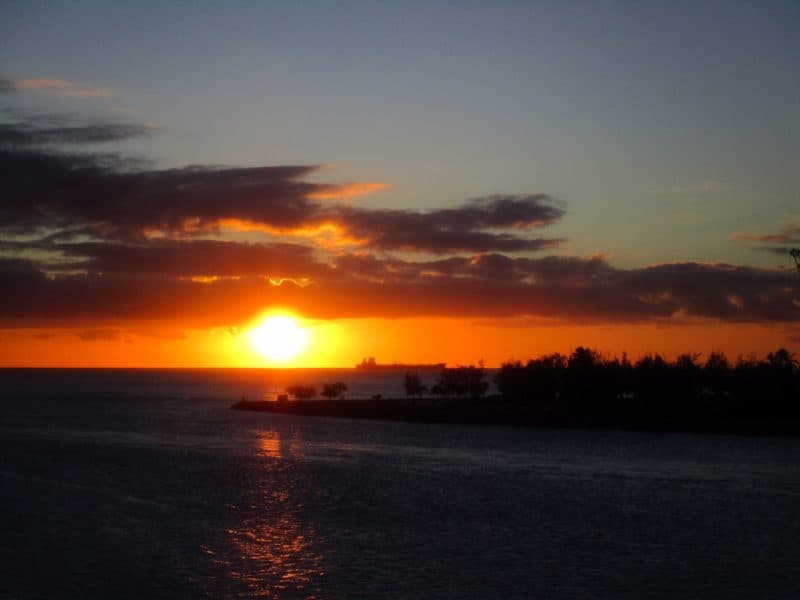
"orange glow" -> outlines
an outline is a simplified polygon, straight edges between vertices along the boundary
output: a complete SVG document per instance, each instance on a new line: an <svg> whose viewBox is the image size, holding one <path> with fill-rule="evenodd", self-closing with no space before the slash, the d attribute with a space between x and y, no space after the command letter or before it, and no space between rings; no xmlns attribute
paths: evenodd
<svg viewBox="0 0 800 600"><path fill-rule="evenodd" d="M474 363L483 358L489 368L509 359L524 359L550 352L568 352L581 344L612 354L626 351L633 360L646 353L660 353L672 358L683 352L702 352L706 356L711 350L722 350L733 360L737 355L754 353L760 357L783 346L794 352L800 351L799 328L756 324L726 324L704 321L688 324L577 325L553 322L532 322L514 319L482 320L442 318L306 320L296 317L300 327L308 332L308 343L304 351L288 362L269 362L253 348L249 332L259 321L245 327L184 325L167 321L138 321L120 322L105 320L49 326L45 323L31 324L32 328L0 328L0 366L104 367L351 367L367 356L374 356L381 362L446 362L451 365Z"/></svg>

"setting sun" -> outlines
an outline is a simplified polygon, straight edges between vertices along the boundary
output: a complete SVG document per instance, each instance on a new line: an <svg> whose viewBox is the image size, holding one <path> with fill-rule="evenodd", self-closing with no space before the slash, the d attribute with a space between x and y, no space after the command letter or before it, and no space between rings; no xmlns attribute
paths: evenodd
<svg viewBox="0 0 800 600"><path fill-rule="evenodd" d="M273 315L266 318L259 323L250 331L249 336L251 347L260 355L271 362L287 362L299 356L306 348L308 344L309 332L301 326L295 318L287 315Z"/></svg>

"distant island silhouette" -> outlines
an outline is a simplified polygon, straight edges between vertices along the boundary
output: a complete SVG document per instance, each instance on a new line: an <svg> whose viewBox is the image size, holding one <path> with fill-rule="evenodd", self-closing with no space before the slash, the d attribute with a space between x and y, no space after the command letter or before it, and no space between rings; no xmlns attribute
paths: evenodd
<svg viewBox="0 0 800 600"><path fill-rule="evenodd" d="M499 393L487 396L487 371L481 366L442 367L436 384L427 389L413 370L408 370L398 385L406 394L391 398L319 400L304 399L282 402L241 400L231 408L312 416L399 420L417 422L489 425L596 428L653 431L800 436L800 369L794 355L782 348L760 360L753 357L741 357L733 364L722 352L712 352L701 363L699 354L682 354L671 362L658 355L646 355L634 363L625 355L606 359L596 350L580 347L569 355L554 353L525 361L505 362L492 377Z"/></svg>

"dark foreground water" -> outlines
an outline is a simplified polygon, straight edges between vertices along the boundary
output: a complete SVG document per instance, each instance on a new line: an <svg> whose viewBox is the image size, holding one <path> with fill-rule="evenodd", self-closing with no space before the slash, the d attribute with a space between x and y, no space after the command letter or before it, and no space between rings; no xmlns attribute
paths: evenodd
<svg viewBox="0 0 800 600"><path fill-rule="evenodd" d="M0 372L0 597L25 598L273 597L278 598L502 598L689 597L800 598L800 440L424 425L295 417L227 410L246 388L252 396L269 374L217 372ZM365 390L381 386L368 376L351 374Z"/></svg>

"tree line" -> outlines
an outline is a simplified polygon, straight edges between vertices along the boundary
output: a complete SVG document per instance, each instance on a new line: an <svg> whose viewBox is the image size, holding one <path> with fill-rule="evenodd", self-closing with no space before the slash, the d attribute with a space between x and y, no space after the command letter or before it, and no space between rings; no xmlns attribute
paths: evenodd
<svg viewBox="0 0 800 600"><path fill-rule="evenodd" d="M302 400L314 398L317 394L317 390L313 385L293 384L286 388L286 394L279 395L279 400L286 400L291 395L295 400ZM340 398L348 388L347 384L338 380L337 382L323 384L322 389L319 394L328 399L333 399Z"/></svg>
<svg viewBox="0 0 800 600"><path fill-rule="evenodd" d="M794 355L782 347L761 359L754 357L739 357L734 363L723 352L711 352L702 361L702 355L685 353L670 361L657 354L649 354L634 362L625 355L605 357L593 349L578 347L570 354L551 353L526 361L504 362L493 378L499 394L491 400L513 404L541 414L575 420L596 421L610 418L636 421L696 419L707 420L800 419L800 369ZM403 384L407 396L420 397L427 391L433 396L476 398L484 396L488 388L487 374L482 365L444 369L428 391L416 373L406 373Z"/></svg>

